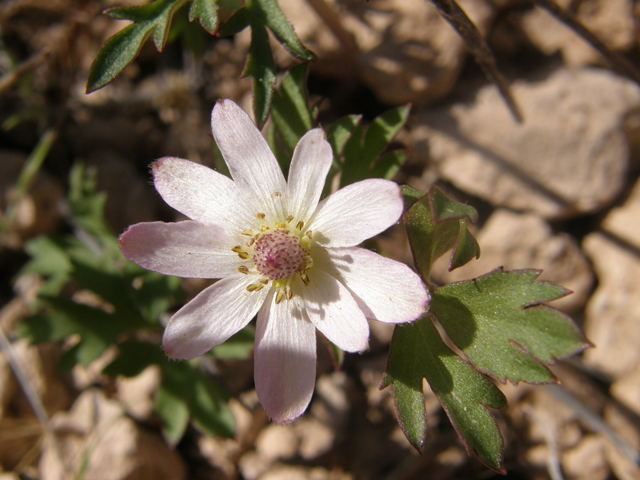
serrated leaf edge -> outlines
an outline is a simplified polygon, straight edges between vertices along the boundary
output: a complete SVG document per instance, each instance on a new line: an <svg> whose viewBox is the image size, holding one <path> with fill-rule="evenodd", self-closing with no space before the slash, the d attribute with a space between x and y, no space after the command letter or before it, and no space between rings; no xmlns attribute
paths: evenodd
<svg viewBox="0 0 640 480"><path fill-rule="evenodd" d="M589 348L595 347L595 345L585 337L584 333L580 330L571 317L563 312L541 301L521 306L520 310L533 309L547 309L556 312L568 322L581 340L582 344L579 349L565 356L559 357L554 357L548 362L544 362L533 355L522 346L511 339L510 342L514 347L521 351L548 371L553 380L550 382L528 382L523 380L515 382L508 379L501 379L477 366L469 360L468 363L478 372L505 385L508 383L517 386L521 383L532 385L559 384L560 382L555 375L549 368L557 363L557 362L578 354ZM491 275L498 271L505 274L523 272L530 273L535 272L536 274L532 283L548 284L561 288L564 292L557 296L546 301L546 302L560 299L574 292L560 285L547 281L541 281L537 280L543 272L541 269L522 269L504 270L504 266L500 266L483 275L470 279L453 282L444 286L449 286L461 284L477 280ZM433 315L437 318L435 314L430 311L429 314Z"/></svg>

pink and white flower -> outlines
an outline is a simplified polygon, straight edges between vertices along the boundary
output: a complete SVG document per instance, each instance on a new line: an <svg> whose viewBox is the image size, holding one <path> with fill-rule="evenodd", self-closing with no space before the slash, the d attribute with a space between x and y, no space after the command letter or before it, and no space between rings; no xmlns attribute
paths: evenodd
<svg viewBox="0 0 640 480"><path fill-rule="evenodd" d="M320 128L305 133L295 149L287 181L261 133L244 111L229 99L217 103L212 114L212 132L234 180L203 166L178 158L162 158L153 164L154 186L168 204L192 220L175 223L152 222L133 225L119 238L122 255L146 269L181 277L221 279L203 291L172 316L164 332L163 347L171 358L189 359L202 355L246 326L257 313L255 352L255 385L260 402L274 422L289 422L303 413L310 401L315 385L316 355L316 328L340 349L353 353L367 349L369 333L367 318L393 324L413 321L424 314L429 296L419 276L405 265L355 246L392 226L402 214L403 204L399 185L387 180L371 179L352 184L318 202L334 155Z"/></svg>

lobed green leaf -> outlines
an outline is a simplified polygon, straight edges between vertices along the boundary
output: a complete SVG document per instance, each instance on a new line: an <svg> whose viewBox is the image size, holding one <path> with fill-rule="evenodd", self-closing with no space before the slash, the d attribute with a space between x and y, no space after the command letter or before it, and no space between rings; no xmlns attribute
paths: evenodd
<svg viewBox="0 0 640 480"><path fill-rule="evenodd" d="M569 293L566 289L553 283L537 281L540 272L535 270L522 270L505 272L500 268L481 277L441 287L433 293L430 305L431 312L438 320L454 344L466 354L470 362L483 372L503 382L553 383L555 378L545 365L577 353L590 346L568 316L541 303L565 296Z"/></svg>
<svg viewBox="0 0 640 480"><path fill-rule="evenodd" d="M478 258L480 254L479 245L466 226L467 221L475 221L477 214L473 207L449 200L437 187L432 187L427 195L419 197L421 192L407 187L402 187L405 200L405 206L409 207L403 217L416 268L425 281L429 281L432 264L449 250L453 249L450 265L450 271L465 264L473 258Z"/></svg>
<svg viewBox="0 0 640 480"><path fill-rule="evenodd" d="M473 453L490 468L503 473L502 460L503 440L495 420L489 412L487 407L499 409L507 405L504 396L494 384L457 356L446 346L427 315L416 322L395 326L386 372L382 381L381 389L391 385L398 421L408 441L421 453L427 430L422 381L424 377L440 402L466 447L468 454Z"/></svg>
<svg viewBox="0 0 640 480"><path fill-rule="evenodd" d="M188 0L156 0L150 4L138 7L119 7L106 10L106 14L113 18L127 20L134 22L129 25L109 39L102 48L92 64L86 89L86 93L90 93L103 87L112 81L136 58L146 39L151 35L158 51L162 51L165 45L170 24L174 13ZM201 11L203 7L199 7L197 11Z"/></svg>
<svg viewBox="0 0 640 480"><path fill-rule="evenodd" d="M272 104L272 117L289 161L298 142L305 133L313 128L314 117L309 107L305 84L309 64L305 63L293 68L283 78L278 89L274 93ZM288 170L288 164L283 169L285 175Z"/></svg>
<svg viewBox="0 0 640 480"><path fill-rule="evenodd" d="M410 105L406 105L390 111L378 117L366 128L359 124L355 125L347 139L342 150L342 158L340 188L364 179L377 177L382 178L388 178L389 173L397 171L401 164L397 164L400 159L403 163L407 155L397 155L386 159L380 167L376 170L376 162L383 151L393 139L406 122L410 109ZM379 177L381 171L384 177Z"/></svg>
<svg viewBox="0 0 640 480"><path fill-rule="evenodd" d="M218 9L217 0L194 0L189 11L189 21L192 22L196 19L199 19L201 25L209 34L214 35L218 29Z"/></svg>

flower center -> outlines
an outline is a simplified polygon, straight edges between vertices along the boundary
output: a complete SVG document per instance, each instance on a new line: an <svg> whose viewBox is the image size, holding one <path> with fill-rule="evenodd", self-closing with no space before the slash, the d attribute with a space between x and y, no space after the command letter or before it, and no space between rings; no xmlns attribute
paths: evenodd
<svg viewBox="0 0 640 480"><path fill-rule="evenodd" d="M300 245L299 239L295 236L289 235L286 230L276 230L272 232L263 235L254 243L254 254L253 258L254 264L258 272L272 280L279 280L291 277L296 273L305 269L307 262L308 251Z"/></svg>
<svg viewBox="0 0 640 480"><path fill-rule="evenodd" d="M271 282L271 287L276 290L275 303L280 303L283 298L290 300L293 296L291 285L295 275L299 274L304 285L308 285L310 281L307 272L313 266L313 260L309 252L312 230L304 230L304 222L300 221L293 226L293 216L289 216L284 222L275 223L273 227L267 224L264 213L258 213L256 218L263 223L258 232L251 230L242 231L242 235L250 237L245 246L237 245L231 249L243 260L251 260L254 265L240 265L237 270L241 273L247 275L259 275L258 279L246 287L247 291L252 292L261 290Z"/></svg>

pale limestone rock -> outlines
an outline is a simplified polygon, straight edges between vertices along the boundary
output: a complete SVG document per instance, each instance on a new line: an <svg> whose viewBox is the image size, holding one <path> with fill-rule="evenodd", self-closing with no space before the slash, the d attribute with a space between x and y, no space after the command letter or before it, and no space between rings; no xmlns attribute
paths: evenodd
<svg viewBox="0 0 640 480"><path fill-rule="evenodd" d="M371 89L381 101L391 104L400 104L408 102L427 103L443 97L449 93L454 85L466 55L466 47L458 34L440 15L431 3L411 0L372 0L368 2L356 2L349 0L338 0L326 2L333 20L348 38L341 43L329 27L307 3L296 0L280 0L281 9L294 26L301 41L319 57L314 69L327 77L350 78L356 76ZM462 0L458 3L482 32L494 16L494 8L488 0ZM272 42L278 65L286 66L292 63L291 56ZM249 36L243 32L246 38L240 44L248 43Z"/></svg>
<svg viewBox="0 0 640 480"><path fill-rule="evenodd" d="M566 311L574 311L584 305L589 295L593 281L593 275L590 265L573 238L565 234L555 234L547 222L533 214L520 214L503 209L497 209L491 216L476 236L481 249L481 257L449 273L450 254L446 254L435 263L432 274L437 281L444 284L477 277L502 266L507 270L530 268L542 270L540 278L561 285L575 293L549 303L554 307Z"/></svg>
<svg viewBox="0 0 640 480"><path fill-rule="evenodd" d="M123 406L129 415L139 421L145 421L150 419L152 415L155 402L155 396L159 386L161 378L161 371L158 365L153 365L148 367L135 377L119 377L116 382L117 393L116 397Z"/></svg>
<svg viewBox="0 0 640 480"><path fill-rule="evenodd" d="M632 452L636 452L640 451L640 431L637 427L637 423L635 418L627 413L623 413L617 406L610 404L604 409L604 419L608 425L612 428L619 437L629 448ZM617 479L622 480L636 480L640 478L640 466L634 462L626 455L622 453L619 447L610 442L606 444L605 454L612 471Z"/></svg>
<svg viewBox="0 0 640 480"><path fill-rule="evenodd" d="M563 471L567 478L573 478L578 479L587 478L591 480L604 480L609 478L610 470L604 455L604 451L606 447L606 440L601 435L585 435L575 447L564 452L561 459L561 463Z"/></svg>
<svg viewBox="0 0 640 480"><path fill-rule="evenodd" d="M351 406L347 394L347 389L350 385L350 380L344 372L335 372L331 374L322 376L318 379L315 390L315 397L310 409L311 412L315 418L328 425L335 430L339 430L346 424Z"/></svg>
<svg viewBox="0 0 640 480"><path fill-rule="evenodd" d="M608 233L620 239L636 248L640 249L640 179L634 186L629 197L625 201L622 205L614 208L609 212L601 224L601 228Z"/></svg>
<svg viewBox="0 0 640 480"><path fill-rule="evenodd" d="M299 438L299 455L306 460L312 460L330 451L333 446L335 438L335 433L330 427L323 423L312 417L304 416L295 422L293 426Z"/></svg>
<svg viewBox="0 0 640 480"><path fill-rule="evenodd" d="M221 471L225 478L236 478L238 474L236 465L240 452L240 448L239 444L236 440L217 437L211 437L202 435L197 439L199 452L207 461L214 468Z"/></svg>
<svg viewBox="0 0 640 480"><path fill-rule="evenodd" d="M352 480L353 476L348 473L342 472L336 469L329 471L320 467L312 467L283 465L277 465L270 471L259 477L262 480Z"/></svg>
<svg viewBox="0 0 640 480"><path fill-rule="evenodd" d="M179 480L185 478L185 469L179 456L168 448L159 436L140 429L134 421L125 415L121 407L117 402L107 399L101 391L92 389L81 394L69 411L56 414L51 420L56 439L49 436L45 436L39 468L41 480L62 480L73 477L79 470L83 461L86 460L83 479L88 480L140 480L150 478L161 480Z"/></svg>
<svg viewBox="0 0 640 480"><path fill-rule="evenodd" d="M633 371L623 376L611 384L610 394L631 410L640 416L640 364Z"/></svg>
<svg viewBox="0 0 640 480"><path fill-rule="evenodd" d="M640 361L640 286L640 260L635 252L630 251L608 239L600 233L593 233L584 238L583 249L592 261L599 282L598 287L587 304L584 328L587 337L596 347L588 350L584 353L584 360L586 364L609 375L615 380L633 372Z"/></svg>
<svg viewBox="0 0 640 480"><path fill-rule="evenodd" d="M624 114L640 105L640 90L638 86L607 71L592 69L571 70L559 69L538 82L515 82L512 89L526 119L523 124L516 123L493 86L486 86L479 91L471 104L457 104L445 110L416 111L413 116L414 127L412 134L415 154L425 157L435 164L441 176L463 190L499 206L521 211L533 211L546 218L562 218L595 211L611 203L620 193L625 184L629 160L629 146L622 126Z"/></svg>
<svg viewBox="0 0 640 480"><path fill-rule="evenodd" d="M270 424L260 432L256 440L256 450L259 455L265 459L271 462L282 459L286 460L295 456L298 450L299 442L296 434L291 426L285 425Z"/></svg>
<svg viewBox="0 0 640 480"><path fill-rule="evenodd" d="M576 33L545 10L537 8L525 14L522 20L523 30L531 41L535 45L545 54L550 55L560 51L565 62L571 66L580 66L597 63L604 63L600 54ZM626 51L634 45L636 37L633 10L634 1L630 0L584 0L579 3L576 18L606 45L613 50ZM558 4L564 8L569 6L572 0L556 0Z"/></svg>

